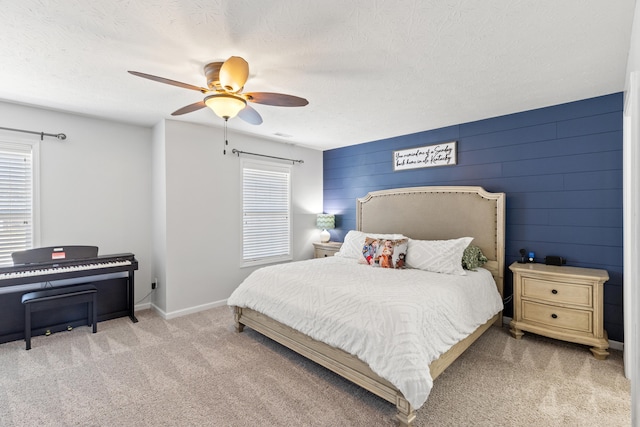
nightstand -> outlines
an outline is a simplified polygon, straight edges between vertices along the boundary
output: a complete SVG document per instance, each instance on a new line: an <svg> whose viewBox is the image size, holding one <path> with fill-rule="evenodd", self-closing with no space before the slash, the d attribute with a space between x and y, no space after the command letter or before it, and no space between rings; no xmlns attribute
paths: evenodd
<svg viewBox="0 0 640 427"><path fill-rule="evenodd" d="M339 251L342 245L342 242L328 242L324 243L320 242L314 242L313 244L315 249L314 254L314 258L319 258L336 255L334 254Z"/></svg>
<svg viewBox="0 0 640 427"><path fill-rule="evenodd" d="M513 274L513 319L510 324L512 337L520 339L525 331L553 338L592 346L591 351L596 359L604 360L608 355L608 338L603 326L603 285L609 278L608 272L604 270L564 266L554 266L534 263L522 264L515 262L509 267Z"/></svg>

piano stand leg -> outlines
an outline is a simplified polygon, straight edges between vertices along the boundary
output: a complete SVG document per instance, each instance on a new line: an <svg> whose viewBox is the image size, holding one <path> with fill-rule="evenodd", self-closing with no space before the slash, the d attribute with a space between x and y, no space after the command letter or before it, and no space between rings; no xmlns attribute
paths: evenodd
<svg viewBox="0 0 640 427"><path fill-rule="evenodd" d="M135 315L135 294L134 275L133 271L130 271L128 276L127 287L128 301L129 317L133 323L137 323L138 321Z"/></svg>
<svg viewBox="0 0 640 427"><path fill-rule="evenodd" d="M25 332L26 350L30 350L31 348L31 307L32 306L29 305L25 306Z"/></svg>

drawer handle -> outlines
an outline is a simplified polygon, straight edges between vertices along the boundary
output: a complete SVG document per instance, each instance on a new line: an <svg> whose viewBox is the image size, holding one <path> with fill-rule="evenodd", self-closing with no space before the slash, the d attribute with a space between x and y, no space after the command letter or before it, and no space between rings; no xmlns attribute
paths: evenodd
<svg viewBox="0 0 640 427"><path fill-rule="evenodd" d="M551 292L553 293L551 294L556 294L559 292L555 289L554 288Z"/></svg>
<svg viewBox="0 0 640 427"><path fill-rule="evenodd" d="M554 320L555 319L558 317L557 314L553 313L555 314L551 314L551 316Z"/></svg>

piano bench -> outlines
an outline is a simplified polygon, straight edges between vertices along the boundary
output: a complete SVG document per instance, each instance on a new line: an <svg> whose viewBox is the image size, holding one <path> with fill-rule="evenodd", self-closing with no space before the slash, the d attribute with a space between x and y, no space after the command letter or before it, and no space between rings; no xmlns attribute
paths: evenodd
<svg viewBox="0 0 640 427"><path fill-rule="evenodd" d="M87 325L93 325L93 333L97 333L97 288L92 285L75 285L63 287L45 289L24 294L22 297L22 303L25 307L25 332L26 350L31 349L31 313L39 311L63 307L76 304L87 303L87 317L88 321Z"/></svg>

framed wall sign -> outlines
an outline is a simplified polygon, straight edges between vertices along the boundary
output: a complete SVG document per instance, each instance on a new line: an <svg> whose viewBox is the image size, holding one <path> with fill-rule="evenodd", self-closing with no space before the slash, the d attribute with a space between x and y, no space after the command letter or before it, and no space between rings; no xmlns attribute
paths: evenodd
<svg viewBox="0 0 640 427"><path fill-rule="evenodd" d="M394 171L406 170L411 169L429 167L454 165L457 163L456 140L444 143L395 151L393 153L393 165Z"/></svg>

